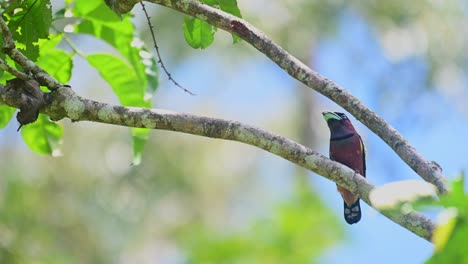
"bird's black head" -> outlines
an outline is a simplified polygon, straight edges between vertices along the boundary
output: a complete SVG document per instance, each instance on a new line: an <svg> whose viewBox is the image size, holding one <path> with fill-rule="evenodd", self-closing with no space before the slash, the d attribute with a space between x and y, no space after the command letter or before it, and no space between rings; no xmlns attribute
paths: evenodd
<svg viewBox="0 0 468 264"><path fill-rule="evenodd" d="M344 113L338 112L322 112L322 114L332 134L342 134L352 132L356 131L348 118Z"/></svg>

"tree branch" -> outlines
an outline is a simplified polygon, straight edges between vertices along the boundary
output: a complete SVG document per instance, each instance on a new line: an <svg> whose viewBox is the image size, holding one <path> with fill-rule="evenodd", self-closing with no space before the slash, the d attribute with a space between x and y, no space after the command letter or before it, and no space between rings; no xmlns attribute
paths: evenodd
<svg viewBox="0 0 468 264"><path fill-rule="evenodd" d="M366 179L349 168L339 163L332 161L320 154L284 137L238 122L161 110L116 106L83 98L77 95L68 87L63 86L55 79L16 49L10 32L5 22L0 16L0 25L4 41L3 51L16 62L21 65L26 72L34 74L32 81L36 80L42 85L49 87L53 92L44 93L37 89L35 97L42 99L39 111L48 115L55 121L65 118L69 118L73 121L90 121L132 127L167 130L174 131L202 136L242 142L265 150L312 171L329 179L357 194L367 203L372 206L368 195L375 187ZM404 213L400 211L381 211L386 217L430 242L435 225L430 219L416 212ZM24 89L18 89L17 85L0 85L0 104L5 104L19 109L30 101L23 96ZM234 20L229 23L235 28L242 31L246 25ZM289 61L309 69L292 56L286 53L291 61ZM195 5L206 7L190 0L185 0L189 7ZM123 5L115 5L119 7L128 7L128 1ZM27 78L20 72L14 72L22 77ZM273 43L269 43L274 47L283 50ZM180 1L174 1L176 5L181 5ZM170 5L169 1L160 1Z"/></svg>
<svg viewBox="0 0 468 264"><path fill-rule="evenodd" d="M393 149L399 156L406 163L419 175L425 180L435 185L440 193L448 193L448 185L440 167L436 164L425 159L398 131L346 90L335 83L319 74L290 54L254 26L239 18L195 0L148 0L146 1L165 6L205 21L217 27L238 35L285 70L291 76L330 99L345 109L377 135ZM135 3L140 2L135 0L105 0L114 11L121 13L129 12Z"/></svg>
<svg viewBox="0 0 468 264"><path fill-rule="evenodd" d="M160 52L159 47L157 43L156 36L154 31L154 27L151 22L151 19L149 15L143 2L139 2L142 8L143 13L145 14L151 35L151 36L156 54L158 60L157 61L168 78L169 81L172 81L173 84L181 89L185 92L189 93L191 95L195 95L195 94L178 83L172 76L172 75L167 69L165 65Z"/></svg>
<svg viewBox="0 0 468 264"><path fill-rule="evenodd" d="M13 75L19 78L25 80L30 78L25 77L31 73L33 74L35 79L39 82L39 84L47 87L51 90L57 89L57 88L62 86L56 79L47 73L36 64L28 58L17 49L15 44L11 33L7 25L0 15L0 27L2 34L3 41L3 45L2 49L4 53L21 66L26 73L21 74L21 72L17 70L12 70L13 68L11 66L7 67L3 65L4 69L5 69Z"/></svg>
<svg viewBox="0 0 468 264"><path fill-rule="evenodd" d="M1 68L19 79L23 80L24 81L30 80L31 78L30 76L14 68L8 64L7 63L6 61L0 58L0 68Z"/></svg>
<svg viewBox="0 0 468 264"><path fill-rule="evenodd" d="M367 203L372 206L369 197L369 192L375 188L368 180L342 164L332 161L319 153L282 136L276 135L267 131L234 121L199 116L183 113L179 113L163 110L116 106L83 98L75 94L70 88L63 87L45 95L49 104L40 111L50 116L54 120L59 120L66 117L74 121L90 121L123 126L156 129L167 130L214 138L236 141L258 147L323 176L328 179L335 182L357 194ZM435 225L430 219L416 212L407 213L382 211L382 213L393 221L426 240L430 241ZM20 90L0 85L0 103L15 107L21 106Z"/></svg>

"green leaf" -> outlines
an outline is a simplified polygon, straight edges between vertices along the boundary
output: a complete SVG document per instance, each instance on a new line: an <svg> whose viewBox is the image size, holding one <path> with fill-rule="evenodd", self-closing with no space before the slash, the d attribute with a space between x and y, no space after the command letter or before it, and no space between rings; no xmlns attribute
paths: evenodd
<svg viewBox="0 0 468 264"><path fill-rule="evenodd" d="M72 71L73 65L72 55L60 49L55 48L58 43L62 40L62 35L53 36L50 40L39 40L40 52L40 56L37 61L37 64L54 77L61 83L66 83L70 80Z"/></svg>
<svg viewBox="0 0 468 264"><path fill-rule="evenodd" d="M76 17L82 18L80 23L75 28L75 32L91 35L104 41L116 49L122 55L124 59L119 58L111 55L101 54L96 54L87 56L87 61L97 69L101 75L111 86L122 105L129 106L151 107L151 99L152 95L157 89L159 85L157 63L153 54L148 51L144 46L142 41L136 37L134 26L129 15L125 15L121 17L117 15L102 1L77 0L75 8L73 12ZM145 143L148 136L149 130L145 129L131 129L133 148L133 164L137 165L141 162L141 158Z"/></svg>
<svg viewBox="0 0 468 264"><path fill-rule="evenodd" d="M238 35L234 34L231 34L233 39L233 43L238 43L242 41L242 37L241 39Z"/></svg>
<svg viewBox="0 0 468 264"><path fill-rule="evenodd" d="M434 232L432 240L435 246L435 250L433 256L425 263L468 263L468 253L463 246L468 238L468 196L464 190L464 174L462 171L461 177L452 181L451 192L439 198L441 201L434 204L441 205L445 207L438 217L439 223Z"/></svg>
<svg viewBox="0 0 468 264"><path fill-rule="evenodd" d="M242 16L236 0L218 0L221 10L222 10L231 14L237 17L242 18ZM232 34L233 42L236 43L241 42L242 40L240 37L235 34Z"/></svg>
<svg viewBox="0 0 468 264"><path fill-rule="evenodd" d="M26 145L33 151L40 154L44 154L56 156L60 154L59 148L61 144L61 141L63 133L63 129L61 125L57 123L50 121L48 117L44 115L39 114L38 120L21 128L21 134Z"/></svg>
<svg viewBox="0 0 468 264"><path fill-rule="evenodd" d="M202 2L213 7L219 6L218 0L203 0L200 2Z"/></svg>
<svg viewBox="0 0 468 264"><path fill-rule="evenodd" d="M142 59L142 65L144 65L144 71L147 83L147 94L144 96L147 98L151 98L151 97L157 90L159 86L159 82L158 73L159 71L158 66L154 58L155 58L153 54L147 51L145 50L147 49L142 49L139 53ZM141 70L139 69L134 69L137 70Z"/></svg>
<svg viewBox="0 0 468 264"><path fill-rule="evenodd" d="M76 5L80 4L74 12L75 15L84 18L75 28L76 33L88 34L103 40L107 43L112 46L126 59L148 91L147 98L150 98L153 93L157 90L159 84L158 79L158 70L156 61L153 55L144 46L142 41L134 35L135 28L129 16L125 15L122 19L106 6L103 1L99 1L100 5L87 3L90 1L79 0ZM79 7L82 5L87 7Z"/></svg>
<svg viewBox="0 0 468 264"><path fill-rule="evenodd" d="M1 72L3 72L0 77L0 83L6 83L6 81L12 79L16 77L14 76L8 72L4 71ZM20 68L19 70L21 71L23 70L9 57L5 57L4 59L7 64L16 69Z"/></svg>
<svg viewBox="0 0 468 264"><path fill-rule="evenodd" d="M460 199L465 196L464 188L465 184L464 185L465 180L464 178L464 174L462 171L461 177L457 178L458 179L453 180L452 185L452 196L456 197L456 198Z"/></svg>
<svg viewBox="0 0 468 264"><path fill-rule="evenodd" d="M149 134L151 130L150 129L136 128L132 128L131 131L132 138L133 152L133 159L132 164L135 165L139 165L141 162L145 144L148 138Z"/></svg>
<svg viewBox="0 0 468 264"><path fill-rule="evenodd" d="M110 84L114 92L118 97L122 105L131 106L150 107L152 103L148 100L145 100L146 89L131 67L119 58L109 54L94 54L87 57L88 62L96 68L104 79ZM138 166L141 162L141 159L145 144L147 140L150 129L139 129L135 128L131 130L133 149L133 164Z"/></svg>
<svg viewBox="0 0 468 264"><path fill-rule="evenodd" d="M464 247L466 240L468 237L468 224L465 217L459 217L450 221L443 226L438 227L436 230L436 238L440 237L442 232L446 232L446 237L438 241L436 239L436 252L426 263L432 264L445 263L468 263L468 253Z"/></svg>
<svg viewBox="0 0 468 264"><path fill-rule="evenodd" d="M187 42L191 47L197 49L199 48L204 49L208 47L213 43L214 39L214 35L217 29L206 22L198 19L189 17L185 17L183 27L184 31L184 35Z"/></svg>
<svg viewBox="0 0 468 264"><path fill-rule="evenodd" d="M45 54L49 51L53 49L62 41L63 37L63 35L62 34L58 34L54 35L52 33L49 37L49 39L43 39L39 40L38 44L40 48L40 54L42 57L44 53Z"/></svg>
<svg viewBox="0 0 468 264"><path fill-rule="evenodd" d="M221 10L222 10L235 16L241 18L242 16L239 8L238 7L237 0L218 0L219 5Z"/></svg>
<svg viewBox="0 0 468 264"><path fill-rule="evenodd" d="M13 37L18 44L23 44L25 48L23 51L28 58L34 61L36 60L39 54L39 48L35 43L40 39L47 39L49 34L49 29L51 25L52 15L50 0L26 0L22 2L21 10L12 16L8 26L13 33Z"/></svg>
<svg viewBox="0 0 468 264"><path fill-rule="evenodd" d="M131 106L150 107L149 101L144 101L145 88L133 69L125 62L121 59L111 54L91 54L86 57L87 61L98 70L100 74L111 86L114 92L117 96L122 105Z"/></svg>
<svg viewBox="0 0 468 264"><path fill-rule="evenodd" d="M94 10L80 15L79 17L85 18L75 27L75 32L78 33L88 34L103 40L118 50L129 62L132 66L139 69L138 73L141 78L144 78L144 67L141 62L141 58L139 54L141 48L134 44L135 35L134 34L134 26L129 16L125 16L122 20L102 2L104 1L99 1L100 5ZM103 13L98 13L97 10L103 10ZM83 2L83 0L77 2Z"/></svg>
<svg viewBox="0 0 468 264"><path fill-rule="evenodd" d="M77 0L73 12L76 17L82 18L81 22L75 26L75 32L91 35L103 40L115 48L128 62L144 85L148 90L149 95L155 92L158 87L158 83L157 76L158 74L156 61L154 57L144 46L142 41L135 36L135 29L133 24L129 15L125 15L121 18L117 15L102 1L97 1Z"/></svg>
<svg viewBox="0 0 468 264"><path fill-rule="evenodd" d="M10 121L12 117L16 110L17 109L4 105L0 105L0 128L4 128Z"/></svg>
<svg viewBox="0 0 468 264"><path fill-rule="evenodd" d="M73 66L72 57L70 54L62 50L56 50L48 51L45 56L39 57L37 64L54 77L61 83L67 83L70 79Z"/></svg>
<svg viewBox="0 0 468 264"><path fill-rule="evenodd" d="M435 247L435 251L438 252L442 251L444 249L447 242L450 237L453 233L453 231L457 221L456 214L446 217L448 218L445 223L438 225L434 231L432 239L433 242ZM440 214L453 214L453 212L456 212L456 209L452 208L448 209L446 209Z"/></svg>
<svg viewBox="0 0 468 264"><path fill-rule="evenodd" d="M440 197L438 204L443 206L446 208L454 207L458 210L461 215L468 215L468 196L464 190L464 173L462 172L460 177L452 181L451 186L451 192L444 196Z"/></svg>
<svg viewBox="0 0 468 264"><path fill-rule="evenodd" d="M238 7L237 0L203 0L201 1L213 7L219 8L224 11L240 18L242 18L242 16L239 8ZM232 34L233 42L237 43L243 40L238 36L236 34Z"/></svg>
<svg viewBox="0 0 468 264"><path fill-rule="evenodd" d="M101 21L106 23L119 22L121 21L121 18L114 12L102 1L77 0L75 6L74 10L75 16L80 17L84 17L90 19Z"/></svg>

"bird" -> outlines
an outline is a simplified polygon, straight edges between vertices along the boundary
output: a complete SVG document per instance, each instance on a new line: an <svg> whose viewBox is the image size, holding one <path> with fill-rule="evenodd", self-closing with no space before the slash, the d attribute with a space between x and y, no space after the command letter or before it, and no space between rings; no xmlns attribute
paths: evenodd
<svg viewBox="0 0 468 264"><path fill-rule="evenodd" d="M340 112L323 112L322 114L330 130L330 138L329 155L330 159L340 163L355 171L365 177L366 177L366 165L365 148L362 139L355 129L351 122L345 114ZM356 195L355 195L345 188L337 184L337 189L344 201L344 218L347 223L351 225L360 221L361 217L360 198Z"/></svg>

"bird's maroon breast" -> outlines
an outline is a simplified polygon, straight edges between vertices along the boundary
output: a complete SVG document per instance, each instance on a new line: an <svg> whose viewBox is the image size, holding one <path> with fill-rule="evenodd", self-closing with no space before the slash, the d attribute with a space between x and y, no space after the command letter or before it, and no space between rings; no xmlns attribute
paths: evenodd
<svg viewBox="0 0 468 264"><path fill-rule="evenodd" d="M340 140L335 140L330 142L330 158L333 160L343 164L357 172L365 177L364 158L364 148L362 144L359 136L356 134L352 136L352 137Z"/></svg>

